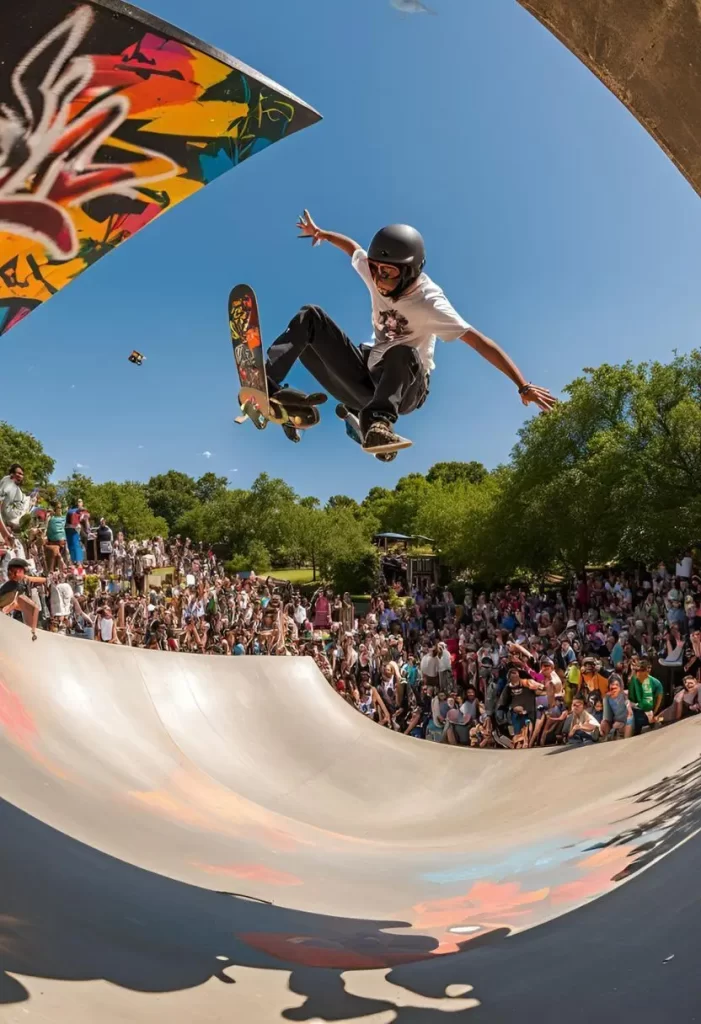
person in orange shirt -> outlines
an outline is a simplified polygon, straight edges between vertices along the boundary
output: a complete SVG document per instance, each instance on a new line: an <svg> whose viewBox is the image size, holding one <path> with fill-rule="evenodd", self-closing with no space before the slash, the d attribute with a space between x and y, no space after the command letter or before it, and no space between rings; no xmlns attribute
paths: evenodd
<svg viewBox="0 0 701 1024"><path fill-rule="evenodd" d="M588 657L583 660L581 669L582 683L582 687L586 687L590 695L598 691L602 698L608 693L608 679L599 673L596 659Z"/></svg>

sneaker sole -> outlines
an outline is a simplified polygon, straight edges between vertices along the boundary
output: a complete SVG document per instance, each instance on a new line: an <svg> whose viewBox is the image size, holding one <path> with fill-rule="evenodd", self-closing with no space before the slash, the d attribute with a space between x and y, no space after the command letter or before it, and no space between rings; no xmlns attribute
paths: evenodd
<svg viewBox="0 0 701 1024"><path fill-rule="evenodd" d="M414 443L409 439L405 438L398 435L396 441L369 447L363 446L363 450L369 454L373 455L397 452L403 449L411 447Z"/></svg>

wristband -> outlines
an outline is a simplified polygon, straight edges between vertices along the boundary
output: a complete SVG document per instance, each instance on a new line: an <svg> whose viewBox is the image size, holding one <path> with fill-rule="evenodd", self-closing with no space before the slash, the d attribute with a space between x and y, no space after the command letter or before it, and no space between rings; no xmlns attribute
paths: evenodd
<svg viewBox="0 0 701 1024"><path fill-rule="evenodd" d="M532 388L532 384L530 383L526 383L518 388L518 391L519 395L523 395L524 393Z"/></svg>

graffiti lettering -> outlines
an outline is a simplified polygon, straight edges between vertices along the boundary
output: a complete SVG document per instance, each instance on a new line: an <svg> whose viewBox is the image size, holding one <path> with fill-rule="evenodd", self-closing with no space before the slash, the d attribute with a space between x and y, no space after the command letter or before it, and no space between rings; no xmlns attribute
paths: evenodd
<svg viewBox="0 0 701 1024"><path fill-rule="evenodd" d="M250 348L244 345L238 345L235 350L235 358L238 366L242 368L246 368L255 366L256 360L254 355Z"/></svg>
<svg viewBox="0 0 701 1024"><path fill-rule="evenodd" d="M160 154L149 154L166 164L159 174L141 177L127 164L100 163L96 159L97 150L117 130L129 113L129 101L124 95L109 95L88 104L82 112L72 117L71 107L76 97L89 87L94 72L90 56L75 56L75 51L90 27L94 16L90 8L80 7L34 46L11 74L15 105L3 104L0 114L0 228L42 243L53 259L66 260L78 254L78 239L72 219L64 205L77 205L104 193L132 194L134 187L172 176L177 172L177 164Z"/></svg>
<svg viewBox="0 0 701 1024"><path fill-rule="evenodd" d="M160 215L263 148L318 119L316 113L256 75L178 37L181 33L157 34L141 23L138 10L121 13L101 6L99 0L24 0L3 40L3 73L0 77L0 334L5 333L36 307ZM34 25L46 25L47 9L56 13L52 28L35 33Z"/></svg>
<svg viewBox="0 0 701 1024"><path fill-rule="evenodd" d="M47 289L50 294L54 294L57 290L44 276L34 256L30 253L26 256L27 269L27 276L20 281L17 274L19 259L18 255L12 258L0 268L0 278L8 288L19 289L25 289L29 287L32 280L40 283Z"/></svg>

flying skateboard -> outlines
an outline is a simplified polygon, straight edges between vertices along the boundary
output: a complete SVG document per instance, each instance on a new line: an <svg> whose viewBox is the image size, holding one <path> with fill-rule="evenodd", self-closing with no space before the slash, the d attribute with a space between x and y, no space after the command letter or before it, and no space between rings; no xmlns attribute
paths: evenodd
<svg viewBox="0 0 701 1024"><path fill-rule="evenodd" d="M281 425L291 440L299 440L298 430L308 429L319 423L320 416L316 406L326 400L326 395L303 396L293 389L283 389L279 396L270 398L265 367L258 306L255 293L249 285L241 284L232 288L228 303L229 323L234 356L241 387L237 398L243 414L234 421L240 424L250 419L258 430L263 430L271 422ZM296 398L300 398L300 404L295 403Z"/></svg>
<svg viewBox="0 0 701 1024"><path fill-rule="evenodd" d="M336 408L336 415L344 421L347 435L359 446L363 447L363 439L358 418L354 413L350 412L345 405L339 404ZM412 446L413 442L397 434L397 440L393 444L371 449L364 448L362 449L385 463L393 460L399 451Z"/></svg>

